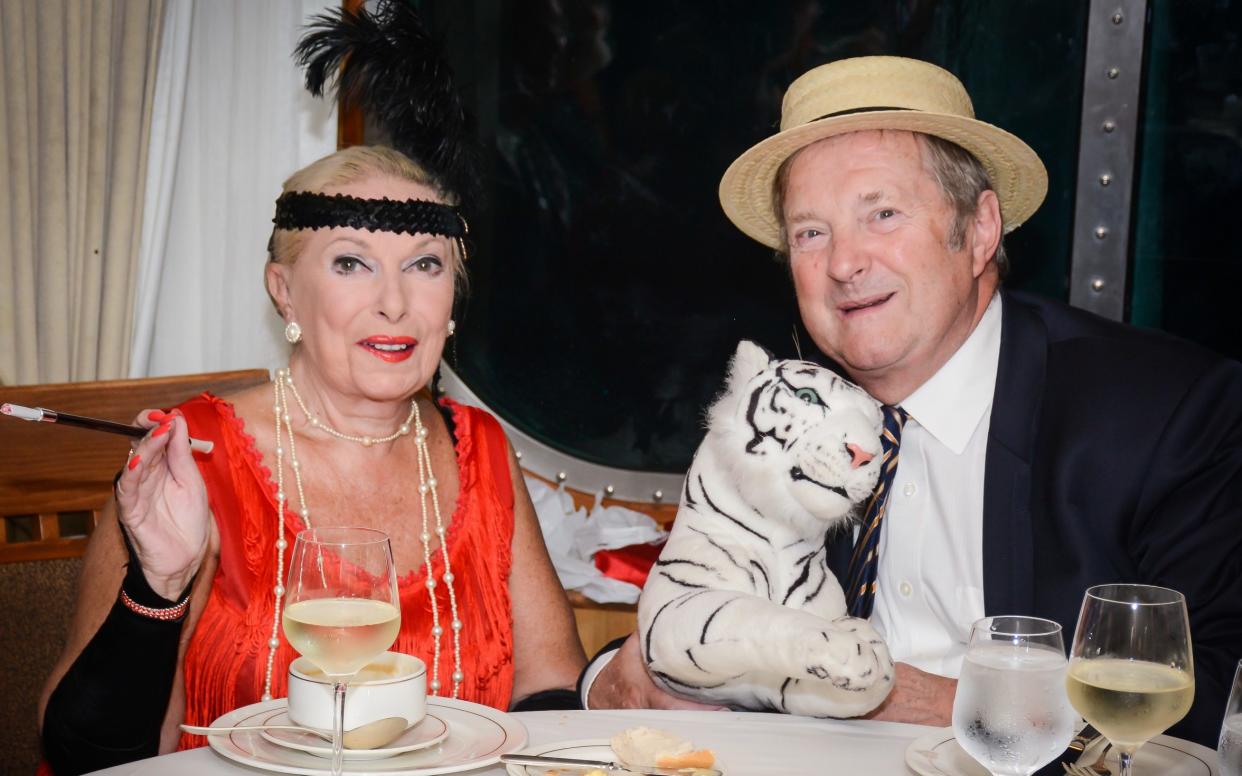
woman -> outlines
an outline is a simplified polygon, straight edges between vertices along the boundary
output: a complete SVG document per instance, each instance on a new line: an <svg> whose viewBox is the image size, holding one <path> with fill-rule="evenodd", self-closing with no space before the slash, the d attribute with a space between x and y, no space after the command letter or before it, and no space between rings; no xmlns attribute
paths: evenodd
<svg viewBox="0 0 1242 776"><path fill-rule="evenodd" d="M430 398L427 391L452 328L452 301L462 272L464 224L452 194L411 160L392 149L354 147L316 162L287 180L278 207L265 283L293 344L288 370L279 370L273 383L221 398L203 394L167 414L147 410L136 421L152 430L136 447L118 480L115 503L96 530L86 556L82 592L68 644L44 691L43 731L46 754L56 773L87 770L204 742L178 733L178 723L205 725L234 708L285 694L286 667L294 655L279 627L284 573L296 532L306 526L361 525L381 529L391 536L402 602L402 629L393 649L423 657L440 693L503 708L568 700L584 660L566 599L551 566L516 460L495 420L480 410ZM187 446L188 436L216 441L214 453L195 460ZM450 597L455 600L460 642L455 641ZM433 604L443 630L432 631ZM422 441L430 470L419 464Z"/></svg>

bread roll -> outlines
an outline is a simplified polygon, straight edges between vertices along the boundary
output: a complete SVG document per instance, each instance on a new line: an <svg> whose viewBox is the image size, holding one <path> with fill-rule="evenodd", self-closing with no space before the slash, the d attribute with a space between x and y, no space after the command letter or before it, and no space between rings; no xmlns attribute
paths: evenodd
<svg viewBox="0 0 1242 776"><path fill-rule="evenodd" d="M666 731L645 727L637 727L625 730L614 736L610 743L616 757L622 764L641 767L680 768L711 768L715 761L713 752L707 749L695 750L690 742Z"/></svg>

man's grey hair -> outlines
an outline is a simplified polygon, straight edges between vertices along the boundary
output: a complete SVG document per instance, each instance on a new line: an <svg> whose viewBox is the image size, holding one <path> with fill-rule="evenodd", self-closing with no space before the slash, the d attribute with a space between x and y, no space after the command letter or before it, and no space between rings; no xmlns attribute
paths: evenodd
<svg viewBox="0 0 1242 776"><path fill-rule="evenodd" d="M955 212L948 239L948 247L952 250L960 250L964 244L967 229L976 212L979 195L993 187L985 168L971 153L953 142L931 135L915 132L915 136L919 143L926 169L937 183ZM784 204L790 169L801 148L784 161L778 170L773 183L773 213L780 227L780 245L777 256L781 261L788 262L789 254L788 236L784 224ZM1007 274L1009 267L1003 240L1003 219L1002 215L1002 239L998 244L994 257L1001 278Z"/></svg>

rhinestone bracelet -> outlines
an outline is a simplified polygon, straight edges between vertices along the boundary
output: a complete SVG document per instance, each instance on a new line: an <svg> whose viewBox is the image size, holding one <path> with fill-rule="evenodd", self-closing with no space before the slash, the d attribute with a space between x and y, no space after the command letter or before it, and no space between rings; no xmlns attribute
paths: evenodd
<svg viewBox="0 0 1242 776"><path fill-rule="evenodd" d="M138 603L131 598L122 587L120 594L121 601L130 610L145 617L163 621L174 621L183 618L188 610L190 597L189 593L180 603L173 606L164 608L153 608Z"/></svg>

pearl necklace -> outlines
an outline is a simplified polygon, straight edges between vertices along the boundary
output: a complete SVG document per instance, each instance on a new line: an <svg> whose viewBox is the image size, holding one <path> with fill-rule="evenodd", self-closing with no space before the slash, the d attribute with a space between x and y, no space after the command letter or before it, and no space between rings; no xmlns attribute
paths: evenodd
<svg viewBox="0 0 1242 776"><path fill-rule="evenodd" d="M357 442L367 447L377 444L385 443L409 434L411 429L410 422L417 416L417 402L411 399L411 410L404 422L399 426L397 431L384 437L378 438L350 435L338 431L322 421L315 415L309 411L302 399L293 381L289 370L285 370L288 386L297 404L314 428L320 429L337 438L347 441Z"/></svg>
<svg viewBox="0 0 1242 776"><path fill-rule="evenodd" d="M441 515L429 450L427 444L428 431L422 423L416 399L411 399L411 411L405 422L393 434L377 439L344 434L330 427L309 412L297 391L289 368L277 369L273 379L277 486L277 557L274 613L264 683L263 701L271 700L271 681L276 651L279 645L281 610L285 589L283 585L284 554L288 544L284 536L284 514L287 497L284 478L282 430L287 441L290 462L300 506L299 514L306 529L312 527L303 489L295 441L288 412L287 388L312 425L340 439L361 443L365 446L391 441L410 432L410 420L414 421L418 465L424 565L432 615L433 654L431 692L438 695L440 689L439 670L442 634L436 592L437 583L432 574L427 502L430 497L435 519L435 533L439 540L444 567L442 578L447 589L453 638L454 670L452 677L452 698L457 699L464 676L461 666L460 632L462 628L445 537L446 531Z"/></svg>

